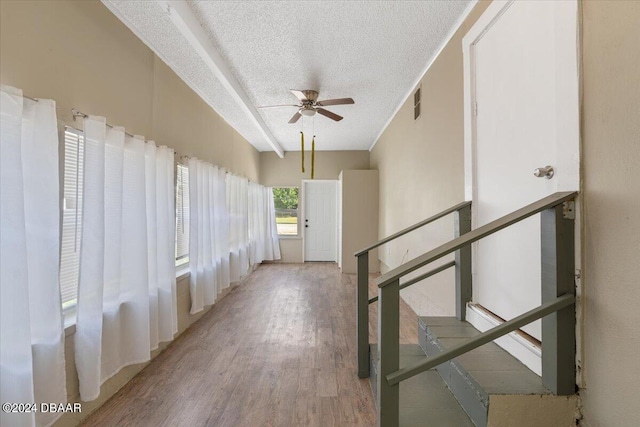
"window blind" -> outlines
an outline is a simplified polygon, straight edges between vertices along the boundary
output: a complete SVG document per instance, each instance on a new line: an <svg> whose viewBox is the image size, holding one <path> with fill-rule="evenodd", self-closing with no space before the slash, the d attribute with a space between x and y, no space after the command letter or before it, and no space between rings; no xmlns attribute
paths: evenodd
<svg viewBox="0 0 640 427"><path fill-rule="evenodd" d="M185 166L178 163L177 168L176 208L176 241L175 250L176 266L182 265L189 262L189 169Z"/></svg>
<svg viewBox="0 0 640 427"><path fill-rule="evenodd" d="M64 169L62 230L61 245L60 278L61 295L63 308L67 308L76 305L77 295L79 272L79 260L82 225L82 188L84 145L83 133L74 129L66 129L64 133Z"/></svg>

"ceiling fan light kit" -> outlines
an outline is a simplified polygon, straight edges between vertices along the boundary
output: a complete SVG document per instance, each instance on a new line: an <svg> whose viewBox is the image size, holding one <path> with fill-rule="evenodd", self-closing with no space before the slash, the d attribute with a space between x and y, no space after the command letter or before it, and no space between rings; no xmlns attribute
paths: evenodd
<svg viewBox="0 0 640 427"><path fill-rule="evenodd" d="M310 117L315 115L317 111L313 107L309 106L303 106L299 111L300 114Z"/></svg>

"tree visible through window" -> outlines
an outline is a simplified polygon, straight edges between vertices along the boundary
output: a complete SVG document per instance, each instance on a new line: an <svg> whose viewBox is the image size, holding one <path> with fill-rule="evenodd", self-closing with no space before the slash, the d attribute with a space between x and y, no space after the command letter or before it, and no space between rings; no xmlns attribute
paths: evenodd
<svg viewBox="0 0 640 427"><path fill-rule="evenodd" d="M279 236L296 236L299 234L298 221L298 188L292 187L275 187L273 190L274 201L276 216L277 230Z"/></svg>

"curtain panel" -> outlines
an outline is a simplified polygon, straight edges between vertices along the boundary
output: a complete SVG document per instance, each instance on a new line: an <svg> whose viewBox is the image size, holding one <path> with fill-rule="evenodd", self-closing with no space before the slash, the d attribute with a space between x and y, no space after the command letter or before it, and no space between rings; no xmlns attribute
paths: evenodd
<svg viewBox="0 0 640 427"><path fill-rule="evenodd" d="M249 198L248 202L249 222L250 262L252 266L266 260L276 260L281 258L275 218L275 210L272 189L255 183L249 183Z"/></svg>
<svg viewBox="0 0 640 427"><path fill-rule="evenodd" d="M273 188L269 187L265 187L264 190L266 194L267 204L266 209L265 207L267 218L266 234L267 246L267 253L273 256L268 260L277 260L281 259L281 254L279 244L279 239L276 220L275 203L274 204Z"/></svg>
<svg viewBox="0 0 640 427"><path fill-rule="evenodd" d="M171 340L177 329L175 279L174 248L175 210L173 204L173 151L165 147L158 148L151 142L146 143L141 136L129 137L121 127L107 127L105 118L90 116L84 120L85 156L84 160L83 217L75 342L75 356L82 401L90 401L98 397L101 385L127 365L149 361L151 349L157 348L159 341Z"/></svg>
<svg viewBox="0 0 640 427"><path fill-rule="evenodd" d="M30 403L67 403L65 372L64 337L59 280L60 230L60 194L58 156L59 150L55 102L50 100L33 101L22 97L22 90L3 85L0 90L1 101L0 144L0 189L0 320L0 398L1 402ZM60 415L55 413L8 413L1 411L0 422L2 426L44 426L53 424Z"/></svg>
<svg viewBox="0 0 640 427"><path fill-rule="evenodd" d="M229 232L229 215L227 211L227 190L224 170L195 158L190 158L188 162L189 174L189 190L190 212L189 237L190 236L189 250L191 314L197 313L203 310L204 306L211 305L216 301L218 294L230 285Z"/></svg>
<svg viewBox="0 0 640 427"><path fill-rule="evenodd" d="M249 183L247 179L231 174L227 174L226 179L228 208L229 212L230 258L230 277L232 282L236 282L248 274L249 268L249 239L248 220L249 222L248 201L249 195L248 191Z"/></svg>

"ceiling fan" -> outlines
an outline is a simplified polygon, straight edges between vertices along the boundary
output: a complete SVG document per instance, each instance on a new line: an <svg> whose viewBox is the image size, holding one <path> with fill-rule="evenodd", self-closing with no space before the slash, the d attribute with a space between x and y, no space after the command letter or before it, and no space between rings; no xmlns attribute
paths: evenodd
<svg viewBox="0 0 640 427"><path fill-rule="evenodd" d="M288 123L291 124L296 123L302 115L307 116L312 116L318 113L335 121L340 121L344 117L322 108L326 106L337 105L354 104L354 100L351 98L342 98L317 101L318 95L318 91L312 90L291 90L294 96L296 96L300 102L299 104L292 104L278 105L259 107L257 108L291 107L295 107L299 110L291 118Z"/></svg>

